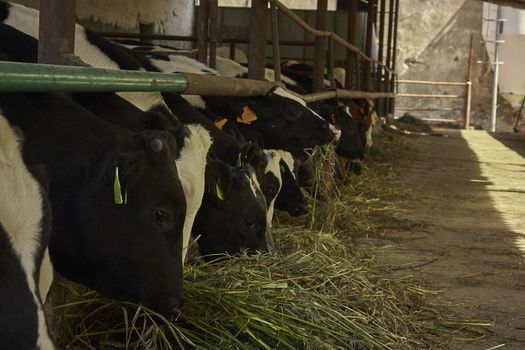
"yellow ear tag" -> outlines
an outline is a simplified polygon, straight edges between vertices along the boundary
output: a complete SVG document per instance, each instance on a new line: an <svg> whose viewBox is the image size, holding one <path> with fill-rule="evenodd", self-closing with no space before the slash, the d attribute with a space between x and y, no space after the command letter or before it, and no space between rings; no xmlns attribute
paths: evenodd
<svg viewBox="0 0 525 350"><path fill-rule="evenodd" d="M246 124L250 124L256 120L258 119L256 115L248 106L244 106L243 108L243 112L241 116L242 117L237 117L236 121L239 123Z"/></svg>
<svg viewBox="0 0 525 350"><path fill-rule="evenodd" d="M217 182L215 188L216 186L216 193L219 200L224 200L224 196L221 188L220 187L220 178Z"/></svg>
<svg viewBox="0 0 525 350"><path fill-rule="evenodd" d="M119 179L119 171L118 166L115 166L115 170L114 187L114 198L115 204L119 204L120 205L124 203L122 195L121 186ZM127 192L126 194L126 202L127 200Z"/></svg>
<svg viewBox="0 0 525 350"><path fill-rule="evenodd" d="M214 122L214 123L216 126L218 128L222 130L222 129L227 122L229 120L226 118L222 118L224 119L219 119Z"/></svg>

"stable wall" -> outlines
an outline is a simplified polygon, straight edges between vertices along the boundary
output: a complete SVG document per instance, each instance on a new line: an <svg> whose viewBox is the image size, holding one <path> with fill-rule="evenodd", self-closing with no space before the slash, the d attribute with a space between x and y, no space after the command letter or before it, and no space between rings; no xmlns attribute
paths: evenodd
<svg viewBox="0 0 525 350"><path fill-rule="evenodd" d="M400 0L397 67L400 79L413 80L454 81L466 81L468 76L469 45L471 34L473 38L473 58L472 77L473 91L471 123L474 125L488 129L490 124L492 85L492 66L488 64L477 64L476 61L488 61L487 53L481 37L483 3L475 0L458 1L454 0ZM417 98L400 98L396 101L397 117L404 113L403 108L456 108L461 110L456 112L420 112L410 111L415 117L444 118L462 120L463 116L464 100ZM434 94L464 94L464 88L446 86L411 86L400 84L400 92ZM517 112L505 99L500 97L498 103L498 131L510 131Z"/></svg>

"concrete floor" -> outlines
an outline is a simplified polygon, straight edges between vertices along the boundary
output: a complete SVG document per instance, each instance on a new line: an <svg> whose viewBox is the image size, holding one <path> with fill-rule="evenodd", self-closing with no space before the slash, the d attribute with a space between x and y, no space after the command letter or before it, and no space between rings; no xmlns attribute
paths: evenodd
<svg viewBox="0 0 525 350"><path fill-rule="evenodd" d="M373 242L379 262L390 266L392 275L399 276L411 275L425 286L439 291L438 298L464 318L485 320L494 323L487 338L471 343L456 342L455 349L525 349L525 135L499 134L492 136L484 131L445 131L445 137L414 137L409 140L416 150L413 158L401 161L398 170L401 184L412 191L411 198L400 205L407 220L414 220L429 224L424 229L391 233L383 240Z"/></svg>

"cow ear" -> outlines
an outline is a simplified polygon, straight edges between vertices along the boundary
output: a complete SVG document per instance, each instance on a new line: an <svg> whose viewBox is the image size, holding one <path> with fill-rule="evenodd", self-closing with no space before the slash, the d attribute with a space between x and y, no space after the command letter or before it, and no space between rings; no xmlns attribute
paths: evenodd
<svg viewBox="0 0 525 350"><path fill-rule="evenodd" d="M251 165L257 169L264 169L267 164L267 159L265 155L259 147L255 144L251 143L248 143L241 146L240 153L242 162L242 165L246 164L246 163Z"/></svg>
<svg viewBox="0 0 525 350"><path fill-rule="evenodd" d="M231 168L226 164L217 160L212 162L208 162L207 167L205 174L206 190L211 196L219 201L223 201L227 200L231 192L231 186L232 182L231 175Z"/></svg>

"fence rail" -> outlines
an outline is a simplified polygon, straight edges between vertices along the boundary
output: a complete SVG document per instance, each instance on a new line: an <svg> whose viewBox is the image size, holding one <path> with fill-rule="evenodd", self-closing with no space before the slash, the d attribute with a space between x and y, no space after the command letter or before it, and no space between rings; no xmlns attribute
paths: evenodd
<svg viewBox="0 0 525 350"><path fill-rule="evenodd" d="M407 80L406 80L397 80L398 84L416 85L443 86L457 86L465 88L465 95L453 94L428 94L406 93L398 93L396 97L415 98L424 98L447 99L459 99L465 100L463 109L453 108L439 108L427 107L423 108L415 107L395 107L399 110L406 111L437 112L464 112L463 117L463 126L466 130L469 127L471 110L472 92L472 85L470 81L462 82L438 81ZM446 120L441 117L441 121ZM453 121L452 119L447 121Z"/></svg>

